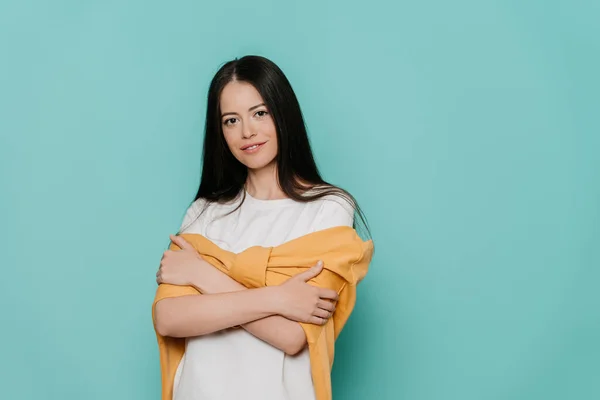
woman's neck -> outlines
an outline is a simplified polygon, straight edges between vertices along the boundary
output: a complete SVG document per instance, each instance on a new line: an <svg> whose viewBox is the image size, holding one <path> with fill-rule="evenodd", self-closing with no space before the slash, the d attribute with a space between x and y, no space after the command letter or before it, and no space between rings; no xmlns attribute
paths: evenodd
<svg viewBox="0 0 600 400"><path fill-rule="evenodd" d="M271 200L288 198L279 186L278 182L277 169L276 164L273 164L257 170L248 170L248 176L246 182L245 188L252 197L263 200Z"/></svg>

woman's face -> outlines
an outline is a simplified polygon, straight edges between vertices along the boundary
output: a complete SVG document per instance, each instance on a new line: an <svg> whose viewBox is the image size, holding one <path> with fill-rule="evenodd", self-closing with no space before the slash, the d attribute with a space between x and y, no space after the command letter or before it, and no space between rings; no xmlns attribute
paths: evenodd
<svg viewBox="0 0 600 400"><path fill-rule="evenodd" d="M230 150L236 159L249 168L254 170L263 168L275 162L278 150L278 145L275 125L271 115L258 91L251 84L244 82L232 81L223 88L220 98L221 124L225 139Z"/></svg>

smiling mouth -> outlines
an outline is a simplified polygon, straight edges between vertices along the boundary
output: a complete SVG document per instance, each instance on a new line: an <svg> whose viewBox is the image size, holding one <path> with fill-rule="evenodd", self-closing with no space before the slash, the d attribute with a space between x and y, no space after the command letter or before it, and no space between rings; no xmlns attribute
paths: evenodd
<svg viewBox="0 0 600 400"><path fill-rule="evenodd" d="M257 149L266 143L267 142L263 142L261 143L257 143L255 144L242 147L241 150L246 151L252 151Z"/></svg>

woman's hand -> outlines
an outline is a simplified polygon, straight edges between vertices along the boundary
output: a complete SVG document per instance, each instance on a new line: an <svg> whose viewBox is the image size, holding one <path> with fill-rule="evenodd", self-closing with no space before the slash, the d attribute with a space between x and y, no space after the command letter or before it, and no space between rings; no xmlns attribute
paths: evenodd
<svg viewBox="0 0 600 400"><path fill-rule="evenodd" d="M182 249L180 250L168 250L164 252L161 260L159 269L156 275L157 284L165 283L169 284L186 286L191 285L197 280L197 276L200 272L201 268L201 264L205 262L200 256L194 247L183 238L175 235L170 235L171 241Z"/></svg>
<svg viewBox="0 0 600 400"><path fill-rule="evenodd" d="M307 283L308 281L316 276L322 271L323 265L321 260L317 264L306 271L295 276L289 279L281 285L274 287L278 290L277 297L280 307L279 314L291 320L299 322L321 325L325 324L333 314L335 310L335 305L338 299L338 295L336 291L329 289L319 288Z"/></svg>

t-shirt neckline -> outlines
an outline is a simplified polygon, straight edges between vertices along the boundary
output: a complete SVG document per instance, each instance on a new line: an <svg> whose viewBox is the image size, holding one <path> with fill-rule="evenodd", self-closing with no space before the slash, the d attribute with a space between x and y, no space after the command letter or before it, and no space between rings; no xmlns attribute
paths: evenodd
<svg viewBox="0 0 600 400"><path fill-rule="evenodd" d="M248 203L248 205L259 207L276 207L295 204L296 202L295 200L290 198L276 199L259 199L252 196L248 191L244 189L246 199L243 201Z"/></svg>

